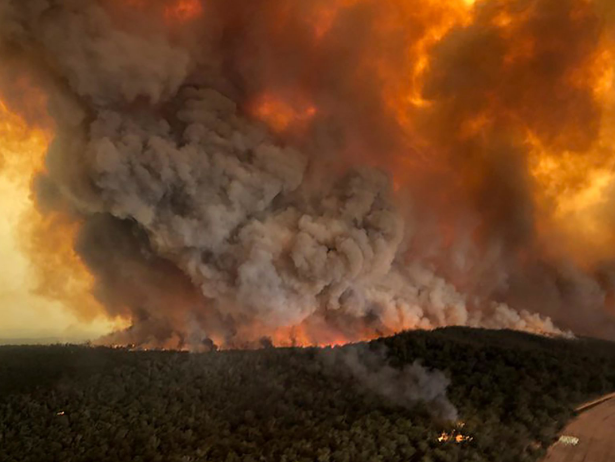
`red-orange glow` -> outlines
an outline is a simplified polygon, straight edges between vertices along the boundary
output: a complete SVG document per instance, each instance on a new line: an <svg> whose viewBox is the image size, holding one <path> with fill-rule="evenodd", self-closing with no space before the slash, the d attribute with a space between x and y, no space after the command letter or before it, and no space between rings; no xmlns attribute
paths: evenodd
<svg viewBox="0 0 615 462"><path fill-rule="evenodd" d="M253 116L265 123L275 132L281 132L306 126L309 122L316 114L317 110L313 105L307 104L294 105L286 101L271 94L265 94L255 100L252 111Z"/></svg>
<svg viewBox="0 0 615 462"><path fill-rule="evenodd" d="M141 13L146 11L154 16L159 16L170 27L177 24L182 24L197 19L203 15L204 11L203 0L170 0L161 3L150 0L108 0L115 11L115 15L120 21L127 10L135 10Z"/></svg>
<svg viewBox="0 0 615 462"><path fill-rule="evenodd" d="M165 7L164 15L166 19L171 21L176 20L182 22L186 22L194 19L200 16L203 12L203 8L201 0L178 0L173 3Z"/></svg>
<svg viewBox="0 0 615 462"><path fill-rule="evenodd" d="M398 14L379 25L384 36L393 34L402 27L404 18L421 23L424 28L408 46L406 58L403 62L403 68L399 69L399 63L391 63L387 61L382 61L379 71L384 83L383 92L383 98L396 114L399 122L409 130L413 131L412 124L410 117L414 109L428 108L431 102L423 96L423 89L426 75L430 67L430 51L453 27L471 23L473 2L458 0L448 1L430 0L423 3L422 8L418 9L413 5L406 2L395 3Z"/></svg>
<svg viewBox="0 0 615 462"><path fill-rule="evenodd" d="M313 24L314 30L315 35L317 39L321 39L324 37L334 24L337 12L336 9L332 8L330 9L326 9L319 12Z"/></svg>
<svg viewBox="0 0 615 462"><path fill-rule="evenodd" d="M481 113L474 117L467 120L463 121L461 126L459 135L463 139L471 138L477 135L490 124L491 121L488 114Z"/></svg>
<svg viewBox="0 0 615 462"><path fill-rule="evenodd" d="M261 345L262 339L268 339L274 346L281 347L337 346L364 340L371 340L386 335L394 333L397 325L392 328L381 325L379 329L357 322L351 326L345 325L336 327L328 324L320 317L310 317L300 324L293 326L274 328L268 327L257 321L251 325L243 327L237 334L237 338L240 344L235 346L253 347ZM225 346L224 339L212 336L212 340L219 345Z"/></svg>
<svg viewBox="0 0 615 462"><path fill-rule="evenodd" d="M340 11L346 8L348 8L360 2L360 0L338 0L333 2L328 2L320 8L316 8L310 21L314 30L314 35L318 40L323 39L325 35L329 32L334 25Z"/></svg>
<svg viewBox="0 0 615 462"><path fill-rule="evenodd" d="M365 164L383 169L392 179L391 190L400 207L394 212L408 217L403 243L395 249L394 270L403 260L431 264L438 276L455 286L470 313L480 297L505 296L509 282L520 268L571 262L592 277L602 260L615 259L615 42L612 21L596 11L608 0L356 0L266 1L238 6L224 0L105 0L112 17L129 34L162 35L191 61L185 74L178 73L176 88L197 85L213 86L235 101L245 115L267 126L278 143L295 147L311 161L303 194L312 195L310 180L326 168L339 169ZM323 298L314 299L316 314L294 326L275 328L246 316L232 332L207 332L208 338L223 347L235 341L253 346L266 337L276 346L338 345L419 327L431 328L428 320L391 304L373 325L345 325L341 313L322 313ZM22 241L39 273L39 292L72 305L86 304L93 281L71 246L80 226L78 220L59 214L41 216L33 209L24 216ZM3 174L26 184L44 168L43 157L53 131L33 128L0 104L0 140L6 150L28 154L23 156L5 155L0 144ZM497 291L475 274L489 272L506 274L507 281L497 281ZM163 118L177 109L172 97L150 110ZM178 335L163 346L174 348L185 340ZM606 303L613 309L615 296L610 293ZM182 125L172 118L170 131ZM448 315L440 324L456 321Z"/></svg>
<svg viewBox="0 0 615 462"><path fill-rule="evenodd" d="M75 221L59 214L41 214L34 206L29 188L31 182L36 175L44 171L44 159L47 148L53 137L50 127L51 123L46 119L46 98L36 89L24 82L18 86L24 89L24 99L20 104L21 108L36 116L41 127L31 126L20 116L9 109L6 104L0 101L0 180L10 182L13 186L13 197L4 198L3 208L20 207L20 218L14 238L18 247L14 251L24 253L32 267L29 282L36 294L41 295L49 299L61 301L81 318L92 318L98 314L100 309L91 292L94 281L73 249L73 241L79 226Z"/></svg>
<svg viewBox="0 0 615 462"><path fill-rule="evenodd" d="M2 143L0 150L0 158L2 162L0 166L0 173L4 176L8 175L13 179L20 181L28 182L36 172L41 171L43 167L45 151L52 137L51 130L39 127L30 127L26 121L14 112L4 103L0 100L0 139ZM40 111L34 111L33 108L40 107L44 108L47 103L45 96L31 87L24 81L19 87L30 96L24 103L20 101L21 109L30 112L40 113ZM40 120L42 125L50 125L49 119Z"/></svg>
<svg viewBox="0 0 615 462"><path fill-rule="evenodd" d="M545 236L558 236L549 243L550 248L557 243L557 251L565 252L583 264L612 255L615 239L610 222L604 219L608 202L608 194L615 181L615 151L613 122L615 118L615 70L612 57L614 47L606 40L585 67L577 69L571 74L569 80L571 86L591 90L597 103L603 112L603 119L597 137L583 153L557 149L534 133L528 132L528 142L531 148L532 173L538 185L535 201L548 212L541 216L539 228Z"/></svg>

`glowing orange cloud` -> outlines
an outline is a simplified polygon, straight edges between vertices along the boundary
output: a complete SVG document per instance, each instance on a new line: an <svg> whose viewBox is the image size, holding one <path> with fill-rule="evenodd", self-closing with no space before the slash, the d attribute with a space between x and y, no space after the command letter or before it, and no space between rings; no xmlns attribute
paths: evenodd
<svg viewBox="0 0 615 462"><path fill-rule="evenodd" d="M294 128L304 126L316 115L317 110L314 106L307 104L294 105L272 94L264 94L256 100L251 111L254 117L265 123L274 131L279 133Z"/></svg>
<svg viewBox="0 0 615 462"><path fill-rule="evenodd" d="M200 16L203 12L203 7L200 0L178 0L175 2L165 7L164 15L167 20L172 21L186 22L194 19Z"/></svg>
<svg viewBox="0 0 615 462"><path fill-rule="evenodd" d="M73 241L79 225L75 221L56 213L43 215L36 209L31 196L30 185L35 176L44 170L44 157L53 135L50 129L31 126L21 117L10 110L7 105L0 101L0 183L7 185L12 194L2 197L2 208L6 214L12 213L15 217L15 223L6 222L7 233L2 244L10 254L7 258L14 260L16 265L25 257L30 265L19 286L10 288L23 299L30 299L33 306L42 305L36 297L59 302L80 320L91 320L99 316L102 310L92 295L93 279L73 249ZM29 109L38 108L37 113L44 119L46 99L41 93L24 82L22 86L27 96L22 104ZM7 268L12 264L10 259L4 262ZM42 121L43 125L52 126L48 121ZM29 307L21 307L26 312Z"/></svg>
<svg viewBox="0 0 615 462"><path fill-rule="evenodd" d="M108 0L116 3L111 5L121 11L128 9L143 11L149 10L153 8L155 14L160 14L166 23L170 26L178 23L182 24L199 18L204 12L203 4L202 0L170 0L162 3L155 3L150 0Z"/></svg>

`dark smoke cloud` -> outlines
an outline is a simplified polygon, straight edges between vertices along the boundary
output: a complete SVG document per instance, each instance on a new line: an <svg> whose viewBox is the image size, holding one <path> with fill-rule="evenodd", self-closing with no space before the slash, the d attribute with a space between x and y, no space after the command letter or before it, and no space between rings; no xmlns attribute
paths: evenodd
<svg viewBox="0 0 615 462"><path fill-rule="evenodd" d="M612 318L601 309L612 278L594 276L568 262L544 255L537 238L535 191L523 130L527 127L554 146L580 153L596 138L601 114L588 89L569 84L572 70L585 66L597 48L603 25L584 2L572 0L492 1L478 3L474 22L451 28L434 48L423 94L433 103L422 112L408 107L404 116L416 122L410 131L399 122L400 114L386 92L406 86L415 61L407 56L432 23L445 23L446 7L421 10L398 2L359 1L341 10L319 40L313 36L327 2L266 0L251 2L206 1L203 15L182 25L162 19L172 1L139 2L48 0L19 2L0 1L0 57L40 81L48 96L57 135L47 155L47 171L35 182L39 208L68 215L83 223L75 247L96 279L95 294L110 314L131 317L134 327L115 338L122 342L192 347L205 340L232 346L262 339L284 329L303 326L311 343L340 334L349 340L401 329L455 324L559 332L543 312L569 327L609 335ZM262 93L270 93L296 107L306 100L319 109L303 130L273 134L252 116L253 105ZM515 40L508 39L493 23L502 12L521 18ZM459 136L463 122L485 114L491 123L469 136ZM395 195L391 178L402 174L403 188ZM523 59L523 38L531 42L531 56ZM407 17L402 27L387 26L400 16ZM12 88L3 71L2 88Z"/></svg>

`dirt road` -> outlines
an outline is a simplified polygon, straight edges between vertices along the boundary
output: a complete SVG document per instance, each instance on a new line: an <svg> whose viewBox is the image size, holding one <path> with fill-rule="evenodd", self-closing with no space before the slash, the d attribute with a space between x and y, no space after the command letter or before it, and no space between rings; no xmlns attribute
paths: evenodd
<svg viewBox="0 0 615 462"><path fill-rule="evenodd" d="M575 445L558 442L550 448L544 462L615 462L615 399L612 397L601 403L588 408L570 423L560 434L577 438L579 442Z"/></svg>

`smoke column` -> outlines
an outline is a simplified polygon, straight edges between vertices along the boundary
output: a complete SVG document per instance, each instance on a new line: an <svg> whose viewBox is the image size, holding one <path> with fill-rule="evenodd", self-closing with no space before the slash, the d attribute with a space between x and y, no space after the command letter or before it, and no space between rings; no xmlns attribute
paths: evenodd
<svg viewBox="0 0 615 462"><path fill-rule="evenodd" d="M450 382L443 372L436 370L427 370L416 361L399 369L394 368L387 363L387 351L385 347L375 350L371 349L364 344L358 344L332 350L321 356L326 366L337 372L341 369L349 374L357 386L384 398L393 404L410 409L420 402L425 403L428 410L433 417L449 421L456 421L458 417L458 412L445 393Z"/></svg>
<svg viewBox="0 0 615 462"><path fill-rule="evenodd" d="M384 0L265 0L237 2L218 0L0 0L0 93L5 104L35 124L41 122L26 111L32 104L22 82L45 93L54 138L31 188L39 213L70 230L71 244L91 277L91 294L109 317L127 319L132 327L109 336L104 342L187 348L249 346L268 338L275 344L333 344L376 337L406 329L458 325L521 329L545 333L575 332L615 338L615 244L612 237L614 176L613 9L609 3L589 0ZM36 243L26 246L44 276L61 270L48 264L55 245L43 237L55 228L26 222Z"/></svg>

